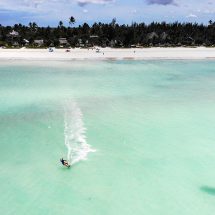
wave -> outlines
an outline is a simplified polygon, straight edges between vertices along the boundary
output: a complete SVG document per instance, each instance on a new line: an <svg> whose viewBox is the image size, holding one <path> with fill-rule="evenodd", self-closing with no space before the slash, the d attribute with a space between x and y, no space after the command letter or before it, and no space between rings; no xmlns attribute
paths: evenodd
<svg viewBox="0 0 215 215"><path fill-rule="evenodd" d="M86 134L86 128L83 121L83 115L81 110L78 105L75 101L70 100L70 101L65 102L64 111L64 128L65 144L68 150L67 159L70 165L71 165L78 162L82 160L86 160L89 152L94 152L95 150L91 148L91 147L88 143L87 145Z"/></svg>

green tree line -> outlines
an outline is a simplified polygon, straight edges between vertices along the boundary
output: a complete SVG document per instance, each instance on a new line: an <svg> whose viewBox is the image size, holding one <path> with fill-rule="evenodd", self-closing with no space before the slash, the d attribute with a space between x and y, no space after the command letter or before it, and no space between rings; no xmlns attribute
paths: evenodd
<svg viewBox="0 0 215 215"><path fill-rule="evenodd" d="M176 22L172 23L160 22L153 22L149 24L141 23L132 23L131 25L119 24L114 19L109 23L96 22L90 26L86 23L74 28L75 18L70 16L69 22L69 26L64 26L64 22L60 21L57 27L40 27L34 22L30 22L29 25L16 24L13 26L4 26L0 25L0 46L4 46L8 47L15 46L21 47L22 46L37 47L39 44L35 44L35 40L43 40L43 44L39 45L41 46L47 47L51 45L56 47L69 46L73 47L78 46L84 47L99 46L123 47L142 46L146 47L151 46L215 46L215 23L211 19L206 25L195 23L182 23ZM67 43L62 45L59 40L61 38L66 39Z"/></svg>

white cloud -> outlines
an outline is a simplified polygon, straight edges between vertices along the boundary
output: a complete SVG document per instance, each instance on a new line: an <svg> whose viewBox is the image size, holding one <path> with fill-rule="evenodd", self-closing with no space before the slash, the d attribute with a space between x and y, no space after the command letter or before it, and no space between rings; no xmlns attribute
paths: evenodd
<svg viewBox="0 0 215 215"><path fill-rule="evenodd" d="M211 10L207 9L202 12L205 14L214 14L215 12L215 10L213 9Z"/></svg>
<svg viewBox="0 0 215 215"><path fill-rule="evenodd" d="M88 13L88 11L89 10L85 9L84 8L83 13Z"/></svg>
<svg viewBox="0 0 215 215"><path fill-rule="evenodd" d="M106 4L114 2L114 0L15 0L17 1L11 0L0 0L0 7L1 9L5 9L17 11L28 9L33 9L41 7L41 8L46 6L49 5L55 6L58 5L65 5L77 3L79 6L83 6L87 4Z"/></svg>
<svg viewBox="0 0 215 215"><path fill-rule="evenodd" d="M190 18L197 18L197 15L190 13L192 14L190 14L187 16L185 17Z"/></svg>
<svg viewBox="0 0 215 215"><path fill-rule="evenodd" d="M137 10L135 9L131 11L132 14L136 14L137 12Z"/></svg>
<svg viewBox="0 0 215 215"><path fill-rule="evenodd" d="M34 9L38 7L38 5L43 4L45 2L47 2L47 0L15 0L17 1L9 0L1 0L0 3L0 7L1 9L5 9L17 11L24 10L27 8L34 8ZM54 2L54 0L50 0L50 2Z"/></svg>
<svg viewBox="0 0 215 215"><path fill-rule="evenodd" d="M167 5L171 4L175 5L175 4L174 0L147 0L148 4L152 4Z"/></svg>
<svg viewBox="0 0 215 215"><path fill-rule="evenodd" d="M81 6L85 6L87 4L105 4L113 2L113 0L77 0L77 1L80 7Z"/></svg>

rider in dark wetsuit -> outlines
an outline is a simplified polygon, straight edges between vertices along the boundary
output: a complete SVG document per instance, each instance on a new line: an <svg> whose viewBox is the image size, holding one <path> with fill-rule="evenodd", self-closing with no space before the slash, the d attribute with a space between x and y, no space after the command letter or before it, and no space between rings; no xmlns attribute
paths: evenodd
<svg viewBox="0 0 215 215"><path fill-rule="evenodd" d="M63 165L65 166L70 167L70 166L67 161L62 158L61 160L60 160Z"/></svg>

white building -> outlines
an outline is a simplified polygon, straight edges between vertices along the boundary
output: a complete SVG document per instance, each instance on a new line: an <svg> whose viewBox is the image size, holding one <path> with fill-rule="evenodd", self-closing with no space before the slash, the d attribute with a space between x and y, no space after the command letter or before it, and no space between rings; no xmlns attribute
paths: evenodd
<svg viewBox="0 0 215 215"><path fill-rule="evenodd" d="M19 36L19 33L13 30L13 31L8 34L11 36Z"/></svg>
<svg viewBox="0 0 215 215"><path fill-rule="evenodd" d="M38 46L42 46L44 44L44 40L42 39L38 40L34 40L34 44Z"/></svg>

